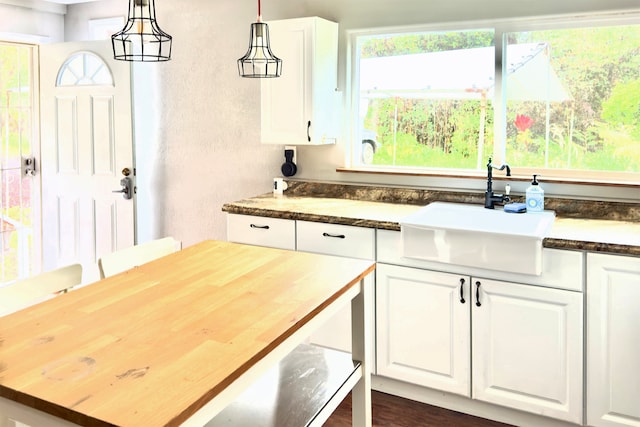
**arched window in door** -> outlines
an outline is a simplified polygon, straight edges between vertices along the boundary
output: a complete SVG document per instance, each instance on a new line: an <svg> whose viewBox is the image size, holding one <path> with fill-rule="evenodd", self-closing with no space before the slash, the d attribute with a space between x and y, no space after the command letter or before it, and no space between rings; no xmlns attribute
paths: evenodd
<svg viewBox="0 0 640 427"><path fill-rule="evenodd" d="M114 86L112 74L107 64L97 55L91 52L77 52L68 57L61 67L57 75L56 86L60 87L67 86Z"/></svg>

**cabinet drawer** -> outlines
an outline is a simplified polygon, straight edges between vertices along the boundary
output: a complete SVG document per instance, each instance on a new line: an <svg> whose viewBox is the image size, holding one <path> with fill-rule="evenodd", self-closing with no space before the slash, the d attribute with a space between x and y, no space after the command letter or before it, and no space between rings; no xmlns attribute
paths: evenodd
<svg viewBox="0 0 640 427"><path fill-rule="evenodd" d="M355 258L375 260L375 229L341 225L301 221L297 221L297 249L301 251Z"/></svg>
<svg viewBox="0 0 640 427"><path fill-rule="evenodd" d="M385 230L378 230L377 237L377 262L442 271L528 284L578 291L584 291L584 253L580 251L574 251L543 248L542 261L542 273L538 276L482 269L429 261L423 261L402 257L402 245L400 232Z"/></svg>
<svg viewBox="0 0 640 427"><path fill-rule="evenodd" d="M303 221L296 221L296 243L298 251L302 251L339 256L375 260L375 229L350 226ZM351 332L351 308L349 305L340 311L321 328L309 338L314 344L344 351L351 352L352 337ZM369 275L365 280L373 280L373 276ZM373 322L374 313L372 309L371 314Z"/></svg>
<svg viewBox="0 0 640 427"><path fill-rule="evenodd" d="M246 215L228 214L227 219L227 240L233 242L291 250L295 250L295 243L296 228L295 221L291 220Z"/></svg>

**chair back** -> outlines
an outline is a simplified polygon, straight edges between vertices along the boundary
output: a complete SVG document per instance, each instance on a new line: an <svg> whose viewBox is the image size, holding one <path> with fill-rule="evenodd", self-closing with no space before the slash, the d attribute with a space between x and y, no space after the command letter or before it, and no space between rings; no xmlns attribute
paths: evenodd
<svg viewBox="0 0 640 427"><path fill-rule="evenodd" d="M53 297L58 293L65 291L72 287L80 284L82 280L82 267L79 263L71 265L40 274L30 278L22 280L0 288L0 316L8 314L38 303Z"/></svg>
<svg viewBox="0 0 640 427"><path fill-rule="evenodd" d="M108 254L100 258L98 262L101 278L106 278L138 266L177 251L181 249L181 242L170 237L163 238L143 243Z"/></svg>

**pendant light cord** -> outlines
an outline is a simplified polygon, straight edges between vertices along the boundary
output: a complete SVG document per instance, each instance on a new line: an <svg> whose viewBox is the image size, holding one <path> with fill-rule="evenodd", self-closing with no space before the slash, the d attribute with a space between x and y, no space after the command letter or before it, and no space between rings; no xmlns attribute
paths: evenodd
<svg viewBox="0 0 640 427"><path fill-rule="evenodd" d="M258 0L258 22L262 22L261 11L261 0Z"/></svg>

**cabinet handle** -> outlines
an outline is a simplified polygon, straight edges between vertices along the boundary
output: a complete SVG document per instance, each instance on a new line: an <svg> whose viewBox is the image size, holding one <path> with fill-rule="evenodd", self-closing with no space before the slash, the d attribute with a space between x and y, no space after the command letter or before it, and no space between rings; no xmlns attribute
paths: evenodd
<svg viewBox="0 0 640 427"><path fill-rule="evenodd" d="M322 235L325 237L336 238L345 239L346 237L345 235L339 234L332 234L324 232Z"/></svg>
<svg viewBox="0 0 640 427"><path fill-rule="evenodd" d="M480 307L481 305L479 297L479 292L481 284L479 281L476 281L476 306Z"/></svg>
<svg viewBox="0 0 640 427"><path fill-rule="evenodd" d="M268 230L270 227L267 225L262 225L250 224L250 226L251 228L262 229Z"/></svg>
<svg viewBox="0 0 640 427"><path fill-rule="evenodd" d="M460 280L460 303L465 304L464 293L464 288L465 280L466 279L462 278Z"/></svg>
<svg viewBox="0 0 640 427"><path fill-rule="evenodd" d="M307 132L308 142L311 142L310 129L311 125L311 121L309 119L307 127Z"/></svg>

